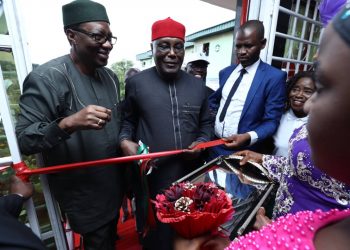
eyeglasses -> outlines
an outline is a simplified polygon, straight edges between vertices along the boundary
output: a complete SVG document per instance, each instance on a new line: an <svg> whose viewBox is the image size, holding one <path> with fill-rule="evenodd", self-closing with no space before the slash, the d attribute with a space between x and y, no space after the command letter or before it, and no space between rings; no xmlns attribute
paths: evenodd
<svg viewBox="0 0 350 250"><path fill-rule="evenodd" d="M94 33L88 32L82 29L76 28L75 28L71 30L73 30L86 35L88 36L92 39L97 43L102 45L103 44L107 41L109 41L113 46L117 41L117 37L111 36L106 36L98 33Z"/></svg>
<svg viewBox="0 0 350 250"><path fill-rule="evenodd" d="M158 44L156 48L161 52L164 53L168 53L172 50L170 49L173 48L173 50L176 54L184 52L184 45L182 44L176 44L173 46L169 45L171 44L163 43L159 43L161 44Z"/></svg>

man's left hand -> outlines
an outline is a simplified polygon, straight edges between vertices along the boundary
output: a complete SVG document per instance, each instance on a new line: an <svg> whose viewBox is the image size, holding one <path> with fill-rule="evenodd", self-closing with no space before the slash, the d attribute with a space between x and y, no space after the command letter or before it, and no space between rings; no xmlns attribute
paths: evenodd
<svg viewBox="0 0 350 250"><path fill-rule="evenodd" d="M197 158L204 149L199 149L193 148L200 143L202 143L198 141L194 141L188 148L189 149L184 149L183 151L186 155L186 159L193 159Z"/></svg>

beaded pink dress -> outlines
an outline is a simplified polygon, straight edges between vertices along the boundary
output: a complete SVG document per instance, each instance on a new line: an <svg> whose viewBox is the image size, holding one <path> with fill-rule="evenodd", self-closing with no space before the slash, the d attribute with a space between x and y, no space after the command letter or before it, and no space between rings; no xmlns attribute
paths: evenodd
<svg viewBox="0 0 350 250"><path fill-rule="evenodd" d="M302 211L295 214L294 215L290 214L279 218L271 224L264 227L260 230L249 233L234 240L225 250L272 250L314 250L315 248L313 240L315 235L318 230L328 224L350 217L350 209L340 211L336 209L334 209L327 212L317 210L313 212L309 211Z"/></svg>

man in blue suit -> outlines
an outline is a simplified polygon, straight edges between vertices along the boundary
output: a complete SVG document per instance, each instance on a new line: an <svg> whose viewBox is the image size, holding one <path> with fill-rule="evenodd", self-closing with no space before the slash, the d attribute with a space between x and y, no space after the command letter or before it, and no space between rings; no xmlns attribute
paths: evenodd
<svg viewBox="0 0 350 250"><path fill-rule="evenodd" d="M235 40L235 44L237 57L240 63L236 65L229 66L220 71L219 76L219 82L220 86L218 90L210 96L209 103L213 114L216 114L215 119L215 135L219 138L227 138L227 143L223 146L219 146L210 150L210 157L214 158L220 155L229 155L236 151L248 148L258 152L266 152L267 147L267 143L278 128L280 119L284 109L284 105L286 97L285 91L286 73L265 63L260 60L260 51L265 48L266 40L264 37L264 27L261 21L255 20L250 20L241 26L236 35ZM252 188L247 185L241 185L235 175L226 175L226 190L236 197L243 198L247 197L250 193Z"/></svg>

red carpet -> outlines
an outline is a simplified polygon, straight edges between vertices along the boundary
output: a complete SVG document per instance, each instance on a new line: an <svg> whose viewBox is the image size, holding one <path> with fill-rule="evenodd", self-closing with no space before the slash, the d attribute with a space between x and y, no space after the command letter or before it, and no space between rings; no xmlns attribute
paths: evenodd
<svg viewBox="0 0 350 250"><path fill-rule="evenodd" d="M139 243L138 236L136 230L135 223L135 219L129 216L129 218L126 222L122 223L120 219L117 228L118 234L120 238L117 242L116 247L117 250L140 250L143 248L142 247Z"/></svg>

